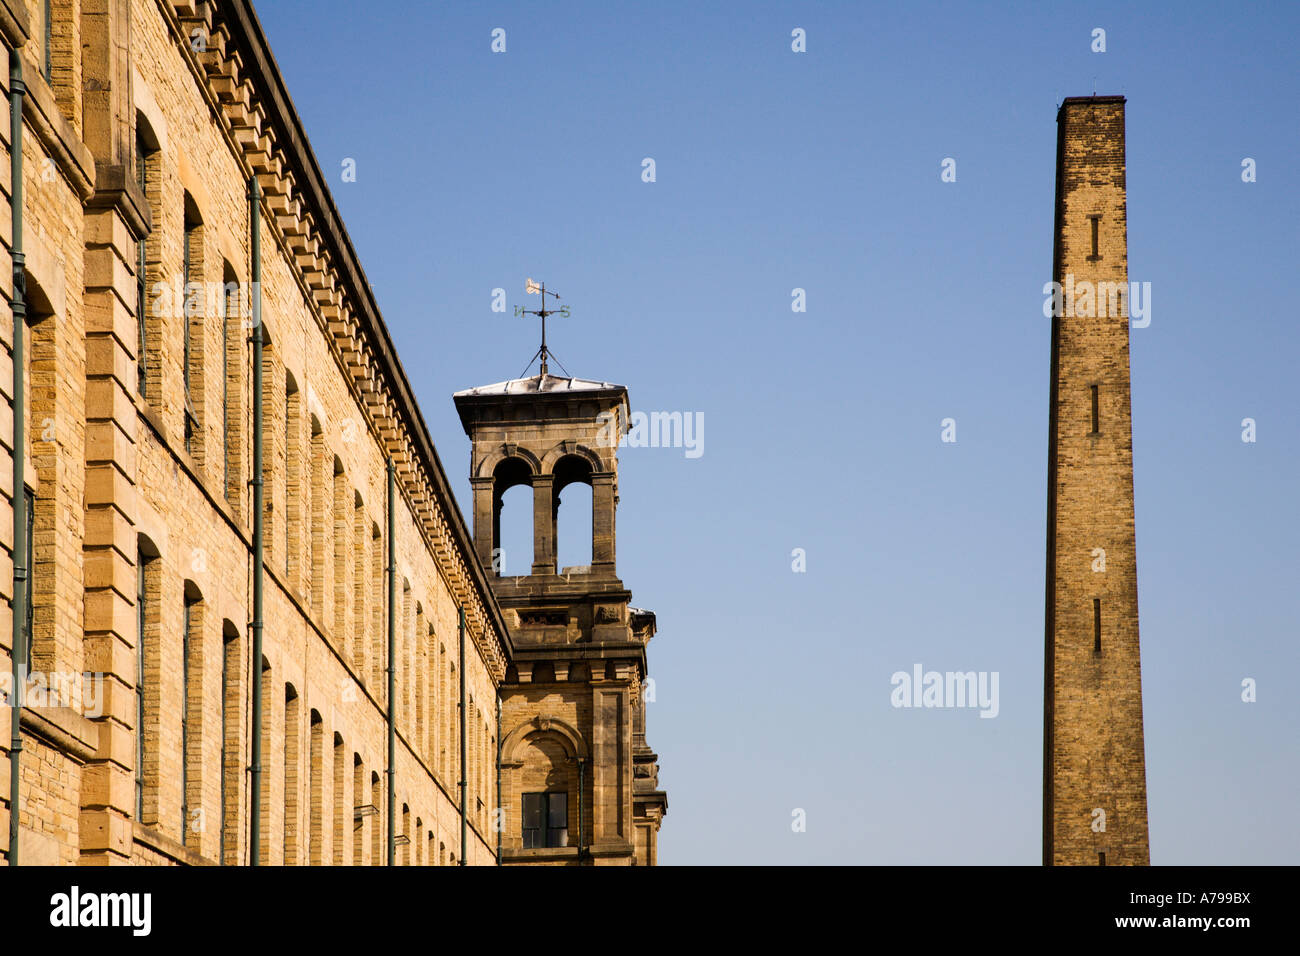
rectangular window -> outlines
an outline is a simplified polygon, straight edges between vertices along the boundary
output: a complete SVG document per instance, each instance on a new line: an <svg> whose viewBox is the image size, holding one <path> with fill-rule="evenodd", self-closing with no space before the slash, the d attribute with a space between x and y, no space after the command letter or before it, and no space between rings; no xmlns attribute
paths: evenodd
<svg viewBox="0 0 1300 956"><path fill-rule="evenodd" d="M1089 216L1091 228L1091 254L1087 257L1091 261L1095 261L1100 259L1099 250L1099 227L1100 215Z"/></svg>
<svg viewBox="0 0 1300 956"><path fill-rule="evenodd" d="M1100 654L1101 650L1101 603L1100 599L1093 599L1094 621L1094 653Z"/></svg>
<svg viewBox="0 0 1300 956"><path fill-rule="evenodd" d="M523 846L527 848L550 847L564 847L568 845L567 813L567 792L546 792L542 793L526 793L522 795L522 808Z"/></svg>
<svg viewBox="0 0 1300 956"><path fill-rule="evenodd" d="M1091 434L1099 434L1099 387L1093 384L1090 388L1091 410Z"/></svg>

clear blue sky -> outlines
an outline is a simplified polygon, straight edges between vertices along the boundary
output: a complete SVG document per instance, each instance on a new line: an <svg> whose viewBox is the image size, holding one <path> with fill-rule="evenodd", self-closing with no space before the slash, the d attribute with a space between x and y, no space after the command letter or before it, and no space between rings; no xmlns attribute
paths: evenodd
<svg viewBox="0 0 1300 956"><path fill-rule="evenodd" d="M571 374L627 384L634 409L704 413L704 455L689 460L681 449L629 448L621 453L618 572L660 626L649 652L657 699L647 716L670 805L659 842L662 863L1039 863L1040 843L1044 558L1049 336L1041 289L1051 272L1056 105L1066 95L1126 95L1130 279L1152 283L1152 324L1132 331L1133 406L1143 679L1152 863L1300 863L1298 577L1300 418L1296 369L1300 127L1296 5L1140 4L476 4L264 0L258 12L465 510L469 451L450 394L518 375L537 345L535 322L490 311L494 287L522 305L524 277L544 278L574 309L551 326L550 344ZM891 708L890 676L918 662L928 669L998 671L1001 713ZM957 420L957 443L940 442L940 420ZM1240 441L1244 417L1257 419L1258 442ZM939 181L944 157L957 160L957 182ZM1258 680L1258 702L1240 701L1245 677ZM791 549L806 549L807 573L791 571ZM1106 29L1106 53L1090 52L1093 28ZM806 289L807 313L791 312L793 288ZM791 52L792 29L806 30L807 53ZM1244 157L1257 161L1257 183L1241 182ZM495 27L506 29L506 53L490 52ZM806 810L807 832L791 832L793 809ZM655 159L657 182L642 182L643 158ZM356 160L356 182L341 182L343 159Z"/></svg>

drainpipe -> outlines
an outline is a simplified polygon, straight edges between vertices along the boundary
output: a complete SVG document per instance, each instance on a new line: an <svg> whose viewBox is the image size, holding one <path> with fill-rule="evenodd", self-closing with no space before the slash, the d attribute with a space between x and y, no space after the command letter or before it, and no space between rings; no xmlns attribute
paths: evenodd
<svg viewBox="0 0 1300 956"><path fill-rule="evenodd" d="M496 709L496 811L494 823L496 831L496 865L501 866L501 837L502 829L501 812L501 755L502 751L501 730L501 705L500 690L498 686L497 690Z"/></svg>
<svg viewBox="0 0 1300 956"><path fill-rule="evenodd" d="M395 839L396 797L394 788L395 776L395 668L396 576L395 517L396 478L394 461L391 455L387 461L388 607L387 634L387 717L388 729L386 774L388 779L387 810L388 831L387 854L387 866L395 865Z"/></svg>
<svg viewBox="0 0 1300 956"><path fill-rule="evenodd" d="M585 788L585 762L582 757L578 757L578 859L580 864L584 853L583 830L583 796Z"/></svg>
<svg viewBox="0 0 1300 956"><path fill-rule="evenodd" d="M252 271L253 373L253 475L250 483L253 487L253 552L252 691L251 770L252 805L250 824L249 863L258 867L260 855L260 815L262 800L261 744L263 711L262 686L263 633L264 521L263 438L264 419L263 396L263 333L261 321L261 296L260 203L262 195L259 183L255 174L250 179L249 191Z"/></svg>
<svg viewBox="0 0 1300 956"><path fill-rule="evenodd" d="M25 279L22 245L22 105L25 92L20 61L17 50L10 50L12 267L13 367L13 482L12 486L13 544L12 641L11 645L12 683L10 692L11 726L8 866L18 866L20 805L19 800L21 741L20 715L25 684L27 654L24 629L28 596L28 570L25 566L27 522L25 492L25 401L24 397Z"/></svg>
<svg viewBox="0 0 1300 956"><path fill-rule="evenodd" d="M468 839L467 826L467 772L466 763L467 741L466 701L465 688L466 677L465 672L465 617L464 606L460 605L458 611L459 669L459 702L458 707L460 714L460 752L461 842L461 856L459 862L461 866L467 865L466 855Z"/></svg>

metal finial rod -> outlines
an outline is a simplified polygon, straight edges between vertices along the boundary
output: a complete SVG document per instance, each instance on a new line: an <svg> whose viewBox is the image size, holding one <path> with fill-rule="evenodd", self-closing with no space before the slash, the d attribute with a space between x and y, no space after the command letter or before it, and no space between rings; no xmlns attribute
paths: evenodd
<svg viewBox="0 0 1300 956"><path fill-rule="evenodd" d="M532 314L541 318L541 343L539 349L534 355L534 359L540 357L540 373L543 377L549 373L548 360L551 354L546 342L546 319L548 315L558 314L566 317L570 314L567 305L555 310L546 308L546 296L549 295L557 301L561 298L559 294L547 290L544 282L538 283L529 278L526 282L526 293L541 293L541 307L537 310L529 310L517 305L514 313L518 316Z"/></svg>

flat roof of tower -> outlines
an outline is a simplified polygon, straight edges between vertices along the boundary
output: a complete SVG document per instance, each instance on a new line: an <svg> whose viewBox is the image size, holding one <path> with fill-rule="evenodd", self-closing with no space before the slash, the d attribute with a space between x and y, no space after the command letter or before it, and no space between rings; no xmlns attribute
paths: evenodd
<svg viewBox="0 0 1300 956"><path fill-rule="evenodd" d="M1122 95L1095 95L1091 96L1070 96L1062 100L1058 108L1058 113L1069 105L1085 104L1126 103L1126 98Z"/></svg>
<svg viewBox="0 0 1300 956"><path fill-rule="evenodd" d="M539 374L529 378L515 379L454 392L453 398L485 396L498 396L543 393L566 393L588 391L609 391L626 390L624 385L583 379Z"/></svg>

